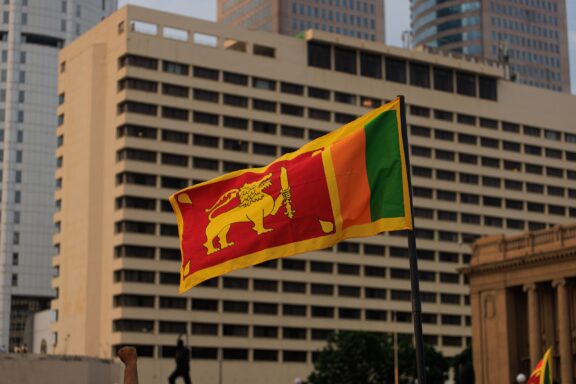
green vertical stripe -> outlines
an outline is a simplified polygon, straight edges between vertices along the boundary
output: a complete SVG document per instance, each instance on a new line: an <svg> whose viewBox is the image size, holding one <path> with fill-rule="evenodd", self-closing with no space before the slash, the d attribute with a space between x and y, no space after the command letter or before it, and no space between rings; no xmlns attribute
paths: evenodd
<svg viewBox="0 0 576 384"><path fill-rule="evenodd" d="M365 126L366 142L366 163L369 187L371 195L370 200L371 218L372 222L382 218L405 217L402 181L402 168L400 152L400 143L398 135L398 123L395 111L387 111L372 120Z"/></svg>
<svg viewBox="0 0 576 384"><path fill-rule="evenodd" d="M546 384L553 384L552 380L551 379L551 373L550 360L552 357L550 356L548 360L545 362L543 372L544 378L543 383Z"/></svg>

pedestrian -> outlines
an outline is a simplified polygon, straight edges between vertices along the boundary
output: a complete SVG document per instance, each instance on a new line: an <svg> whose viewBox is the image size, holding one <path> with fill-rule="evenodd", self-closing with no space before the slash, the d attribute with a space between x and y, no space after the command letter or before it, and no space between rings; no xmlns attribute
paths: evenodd
<svg viewBox="0 0 576 384"><path fill-rule="evenodd" d="M190 353L187 347L185 347L183 342L180 338L177 343L177 346L175 354L176 368L174 372L170 375L168 380L170 384L175 384L178 377L182 377L186 384L190 384L192 383L189 372L190 368Z"/></svg>

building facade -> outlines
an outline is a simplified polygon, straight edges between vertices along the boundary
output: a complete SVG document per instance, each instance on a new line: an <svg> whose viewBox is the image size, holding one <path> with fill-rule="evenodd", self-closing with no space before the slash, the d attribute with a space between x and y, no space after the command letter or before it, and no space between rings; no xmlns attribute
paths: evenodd
<svg viewBox="0 0 576 384"><path fill-rule="evenodd" d="M432 0L411 0L411 6L413 41L416 47L425 47L500 61L507 64L510 77L523 84L569 93L571 89L569 63L567 17L565 0L522 0L518 1L492 0L467 1L463 2Z"/></svg>
<svg viewBox="0 0 576 384"><path fill-rule="evenodd" d="M0 212L0 345L11 347L21 343L27 314L47 308L54 292L51 288L52 269L51 258L54 254L52 245L54 201L53 202L56 141L54 135L57 123L54 111L58 102L56 95L58 54L61 48L101 20L116 8L116 2L112 0L71 0L63 1L49 0L11 0L0 3L0 14L2 18L0 37L1 67L0 90L0 165L1 193Z"/></svg>
<svg viewBox="0 0 576 384"><path fill-rule="evenodd" d="M267 31L287 35L295 35L309 29L320 30L365 40L385 42L384 15L384 2L377 0L324 0L320 1L304 0L218 0L218 21L222 23L239 26L247 29Z"/></svg>
<svg viewBox="0 0 576 384"><path fill-rule="evenodd" d="M140 348L142 380L161 380L170 372L176 339L181 335L191 347L194 383L209 383L222 374L224 383L290 382L296 377L306 378L319 351L334 330L351 329L408 334L412 333L407 241L401 232L343 242L333 248L269 262L208 281L179 296L180 253L176 220L167 198L175 191L237 169L262 166L403 93L407 99L425 341L450 356L460 352L472 338L468 283L457 271L470 263L469 245L480 235L514 233L572 222L576 216L576 136L566 122L576 106L575 97L504 81L501 67L364 42L319 31L307 31L302 39L232 27L130 6L120 10L61 51L58 93L64 102L57 109L63 123L58 128L56 185L55 244L58 253L52 261L59 275L52 281L60 296L55 300L57 352L110 357L120 345L131 344ZM555 113L541 113L542 99L550 103ZM456 83L457 76L468 76L466 83Z"/></svg>
<svg viewBox="0 0 576 384"><path fill-rule="evenodd" d="M513 236L504 237L500 235L483 238L474 243L471 266L466 269L470 279L473 331L473 353L476 382L480 384L513 382L518 373L524 373L527 377L549 347L553 347L553 360L552 365L554 380L563 384L573 384L576 380L576 224L570 224Z"/></svg>

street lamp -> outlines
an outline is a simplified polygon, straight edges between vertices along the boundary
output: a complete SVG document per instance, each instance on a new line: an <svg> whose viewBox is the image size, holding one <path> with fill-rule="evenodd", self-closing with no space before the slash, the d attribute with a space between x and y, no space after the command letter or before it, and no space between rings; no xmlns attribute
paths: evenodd
<svg viewBox="0 0 576 384"><path fill-rule="evenodd" d="M526 382L526 376L522 373L521 373L516 376L516 382L520 384L522 384Z"/></svg>

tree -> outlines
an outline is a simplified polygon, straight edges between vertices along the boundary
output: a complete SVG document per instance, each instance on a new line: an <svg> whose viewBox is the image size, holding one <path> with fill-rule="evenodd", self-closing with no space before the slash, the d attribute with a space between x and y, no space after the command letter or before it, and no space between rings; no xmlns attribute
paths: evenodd
<svg viewBox="0 0 576 384"><path fill-rule="evenodd" d="M474 384L474 373L472 357L472 351L471 346L467 346L459 355L454 356L452 364L455 374L455 380L456 384Z"/></svg>
<svg viewBox="0 0 576 384"><path fill-rule="evenodd" d="M308 379L310 384L353 384L360 383L371 384L386 383L386 373L393 369L392 349L385 338L372 333L364 332L345 331L336 333L328 340L328 345L322 350L311 374Z"/></svg>
<svg viewBox="0 0 576 384"><path fill-rule="evenodd" d="M393 351L392 338L388 335L357 331L343 331L334 334L328 341L327 345L321 352L312 372L308 378L309 384L394 384ZM415 352L410 337L400 337L398 343L399 376L401 384L411 384L416 382L416 371ZM443 383L448 365L442 354L436 351L431 346L426 346L425 351L427 370L427 378L430 383Z"/></svg>

